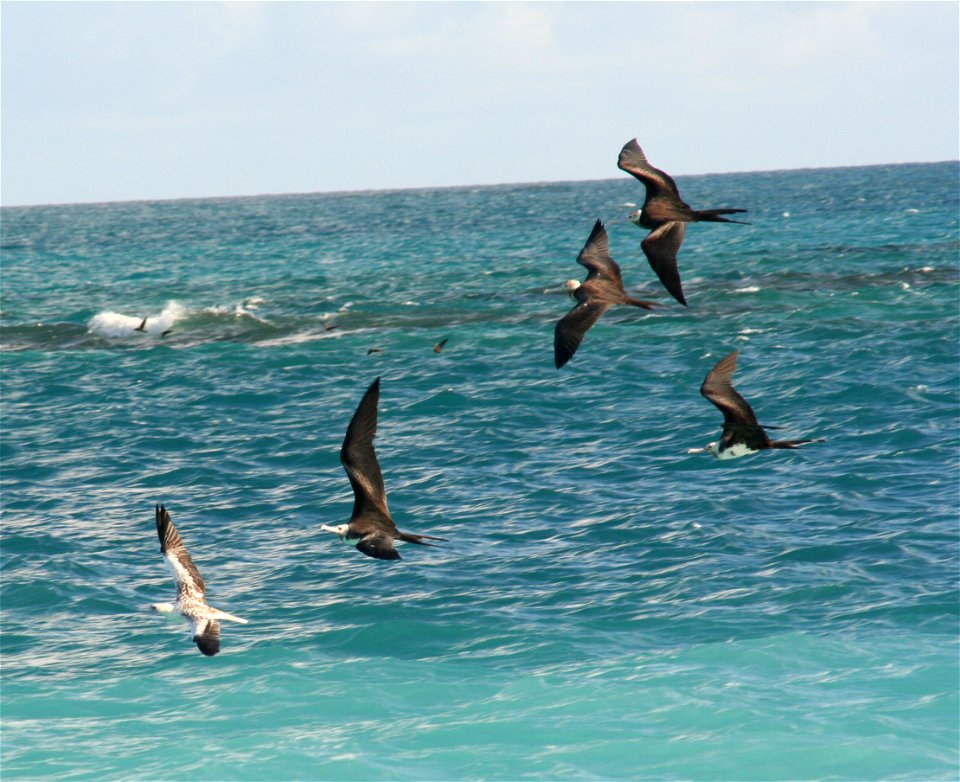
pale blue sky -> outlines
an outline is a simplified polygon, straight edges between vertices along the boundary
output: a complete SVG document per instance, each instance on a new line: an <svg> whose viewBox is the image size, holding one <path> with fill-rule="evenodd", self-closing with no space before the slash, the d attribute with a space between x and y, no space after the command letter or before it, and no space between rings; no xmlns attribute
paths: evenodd
<svg viewBox="0 0 960 782"><path fill-rule="evenodd" d="M453 3L15 2L2 2L2 174L0 198L5 205L593 179L623 176L614 166L620 146L635 135L654 163L675 175L702 173L954 159L958 158L958 36L960 8L956 2Z"/></svg>

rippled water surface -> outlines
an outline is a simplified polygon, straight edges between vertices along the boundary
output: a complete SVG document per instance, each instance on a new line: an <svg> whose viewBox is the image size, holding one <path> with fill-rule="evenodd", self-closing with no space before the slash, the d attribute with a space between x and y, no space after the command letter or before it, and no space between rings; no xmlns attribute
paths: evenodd
<svg viewBox="0 0 960 782"><path fill-rule="evenodd" d="M543 185L7 209L2 211L2 771L5 779L955 779L958 774L958 167L948 163L679 178L682 194L695 207L746 207L751 225L690 225L679 261L689 308L670 301L639 250L643 234L624 219L643 194L633 179ZM346 426L367 385L382 377L378 450L393 514L400 528L450 539L437 548L404 547L402 562L375 562L318 528L348 518L353 496L338 457ZM553 326L571 305L561 283L585 275L574 259L599 216L631 294L663 304L654 311L613 309L592 329L567 367L553 369ZM206 580L209 602L250 621L224 627L222 653L205 659L191 643L187 628L146 611L147 604L175 598L153 525L156 502L165 503ZM722 417L697 391L706 371L733 348L741 351L735 385L780 437L825 437L827 442L723 463L685 452L718 437Z"/></svg>

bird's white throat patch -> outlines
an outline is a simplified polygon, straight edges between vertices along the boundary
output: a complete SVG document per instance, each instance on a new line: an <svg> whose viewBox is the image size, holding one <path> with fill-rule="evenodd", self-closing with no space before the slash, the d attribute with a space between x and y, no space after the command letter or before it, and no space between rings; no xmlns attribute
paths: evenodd
<svg viewBox="0 0 960 782"><path fill-rule="evenodd" d="M340 524L335 526L321 525L321 530L334 533L343 541L351 545L355 545L361 539L358 537L356 538L348 537L349 524Z"/></svg>

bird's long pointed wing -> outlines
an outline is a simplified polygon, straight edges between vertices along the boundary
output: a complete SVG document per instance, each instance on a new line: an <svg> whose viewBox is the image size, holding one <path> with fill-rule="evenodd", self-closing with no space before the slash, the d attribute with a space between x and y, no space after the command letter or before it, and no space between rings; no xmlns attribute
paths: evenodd
<svg viewBox="0 0 960 782"><path fill-rule="evenodd" d="M685 227L683 222L672 221L655 228L641 243L642 249L654 271L666 289L677 301L686 306L686 302L683 292L677 265L677 255L685 235Z"/></svg>
<svg viewBox="0 0 960 782"><path fill-rule="evenodd" d="M612 305L612 303L595 299L577 303L556 325L554 342L555 360L555 365L558 369L570 360L575 353L587 332Z"/></svg>
<svg viewBox="0 0 960 782"><path fill-rule="evenodd" d="M355 518L363 514L372 513L389 517L386 495L382 474L373 445L373 441L376 434L380 379L378 376L365 393L349 424L340 453L340 459L348 476L355 495L355 501L352 516Z"/></svg>
<svg viewBox="0 0 960 782"><path fill-rule="evenodd" d="M618 158L618 168L632 175L641 181L648 188L648 198L654 197L665 192L669 193L679 199L679 192L676 184L672 178L665 172L656 168L650 164L636 140L632 139L622 148Z"/></svg>
<svg viewBox="0 0 960 782"><path fill-rule="evenodd" d="M378 532L363 536L356 545L357 549L368 556L379 559L388 560L395 560L402 559L396 548L392 536L385 533Z"/></svg>
<svg viewBox="0 0 960 782"><path fill-rule="evenodd" d="M170 515L163 505L157 504L156 509L156 522L158 535L161 543L161 551L165 560L173 572L178 591L178 596L185 592L194 594L202 597L205 591L204 581L198 569L186 549L173 523Z"/></svg>
<svg viewBox="0 0 960 782"><path fill-rule="evenodd" d="M192 639L196 644L199 650L206 656L212 656L216 654L220 651L220 624L216 620L203 618L191 619Z"/></svg>
<svg viewBox="0 0 960 782"><path fill-rule="evenodd" d="M602 221L598 219L595 224L587 241L578 256L577 261L589 270L588 280L596 278L607 279L622 287L622 280L620 267L609 254L609 243L607 233Z"/></svg>
<svg viewBox="0 0 960 782"><path fill-rule="evenodd" d="M758 422L753 410L743 397L733 388L732 379L736 366L738 351L733 351L718 362L716 366L707 374L700 388L700 393L717 407L724 415L725 425L737 425L751 427L759 427Z"/></svg>

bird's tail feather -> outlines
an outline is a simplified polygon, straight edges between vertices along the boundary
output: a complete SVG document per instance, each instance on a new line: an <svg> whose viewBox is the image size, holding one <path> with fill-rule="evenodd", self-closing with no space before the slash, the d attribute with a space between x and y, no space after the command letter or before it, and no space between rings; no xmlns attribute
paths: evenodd
<svg viewBox="0 0 960 782"><path fill-rule="evenodd" d="M445 542L449 542L446 539L434 536L405 533L400 532L399 539L409 543L421 545L433 546L434 544L426 542L428 540L433 540Z"/></svg>
<svg viewBox="0 0 960 782"><path fill-rule="evenodd" d="M826 442L821 438L819 439L784 440L780 441L770 441L770 448L789 449L795 449L805 444L817 442Z"/></svg>
<svg viewBox="0 0 960 782"><path fill-rule="evenodd" d="M746 221L733 220L721 216L724 215L747 212L743 209L731 209L723 208L721 209L715 209L699 210L694 213L699 221L712 222L728 222L749 225Z"/></svg>
<svg viewBox="0 0 960 782"><path fill-rule="evenodd" d="M234 622L242 624L247 624L248 620L240 618L236 616L230 614L216 608L217 612L216 619Z"/></svg>
<svg viewBox="0 0 960 782"><path fill-rule="evenodd" d="M650 310L656 307L660 305L656 302L640 300L629 298L626 303L632 306Z"/></svg>

